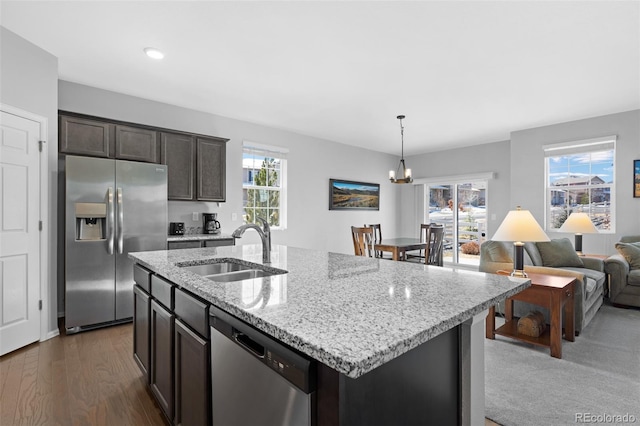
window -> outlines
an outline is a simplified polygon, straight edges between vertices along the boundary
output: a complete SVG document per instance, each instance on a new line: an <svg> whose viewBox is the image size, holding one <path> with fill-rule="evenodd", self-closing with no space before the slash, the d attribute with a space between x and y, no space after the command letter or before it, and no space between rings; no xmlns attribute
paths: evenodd
<svg viewBox="0 0 640 426"><path fill-rule="evenodd" d="M278 229L286 228L286 150L276 147L272 147L245 142L243 146L243 217L244 223L256 223L258 218L266 219L271 227Z"/></svg>
<svg viewBox="0 0 640 426"><path fill-rule="evenodd" d="M545 158L545 174L546 188L545 195L546 212L545 219L546 229L552 231L558 229L572 212L581 212L588 213L595 226L601 231L615 232L614 219L615 146L616 136L544 146Z"/></svg>

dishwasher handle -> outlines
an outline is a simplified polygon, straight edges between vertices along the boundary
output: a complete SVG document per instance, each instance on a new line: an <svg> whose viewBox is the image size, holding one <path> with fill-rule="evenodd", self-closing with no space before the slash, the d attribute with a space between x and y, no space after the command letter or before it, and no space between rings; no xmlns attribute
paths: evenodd
<svg viewBox="0 0 640 426"><path fill-rule="evenodd" d="M235 342L256 357L260 359L264 359L265 355L265 347L249 337L249 336L233 328L233 338Z"/></svg>

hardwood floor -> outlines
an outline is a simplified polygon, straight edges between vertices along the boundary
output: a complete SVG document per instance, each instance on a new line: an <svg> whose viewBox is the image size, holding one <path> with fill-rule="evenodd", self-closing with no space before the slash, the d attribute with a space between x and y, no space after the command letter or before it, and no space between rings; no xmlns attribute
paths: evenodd
<svg viewBox="0 0 640 426"><path fill-rule="evenodd" d="M151 396L133 359L132 352L132 324L126 324L70 335L64 335L17 350L0 358L0 425L4 426L25 424L40 425L166 425L163 415Z"/></svg>
<svg viewBox="0 0 640 426"><path fill-rule="evenodd" d="M145 384L140 371L132 357L132 324L125 324L66 336L62 327L60 336L41 343L35 343L0 358L0 426L20 425L98 425L102 426L147 425L164 426L168 424ZM494 426L499 425L487 419L484 426Z"/></svg>

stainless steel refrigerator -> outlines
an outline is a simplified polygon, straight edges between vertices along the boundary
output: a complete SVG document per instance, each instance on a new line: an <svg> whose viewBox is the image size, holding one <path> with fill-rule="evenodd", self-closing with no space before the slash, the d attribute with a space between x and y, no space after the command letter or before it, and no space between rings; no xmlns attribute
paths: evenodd
<svg viewBox="0 0 640 426"><path fill-rule="evenodd" d="M167 249L167 171L165 165L85 157L66 156L65 165L65 326L69 333L131 320L133 314L133 263L128 257L128 252Z"/></svg>

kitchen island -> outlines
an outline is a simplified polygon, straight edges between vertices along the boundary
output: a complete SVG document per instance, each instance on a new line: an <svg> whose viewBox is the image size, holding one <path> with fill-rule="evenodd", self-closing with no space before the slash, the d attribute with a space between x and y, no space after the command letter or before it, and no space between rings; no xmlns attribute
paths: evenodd
<svg viewBox="0 0 640 426"><path fill-rule="evenodd" d="M489 307L529 286L529 280L486 274L477 272L361 257L282 246L273 246L270 264L264 266L268 271L284 270L288 273L240 281L216 282L189 271L183 267L231 259L262 265L262 248L259 244L227 247L130 253L130 257L146 269L293 349L318 362L316 402L313 418L316 424L426 423L484 424L484 395L483 320Z"/></svg>

